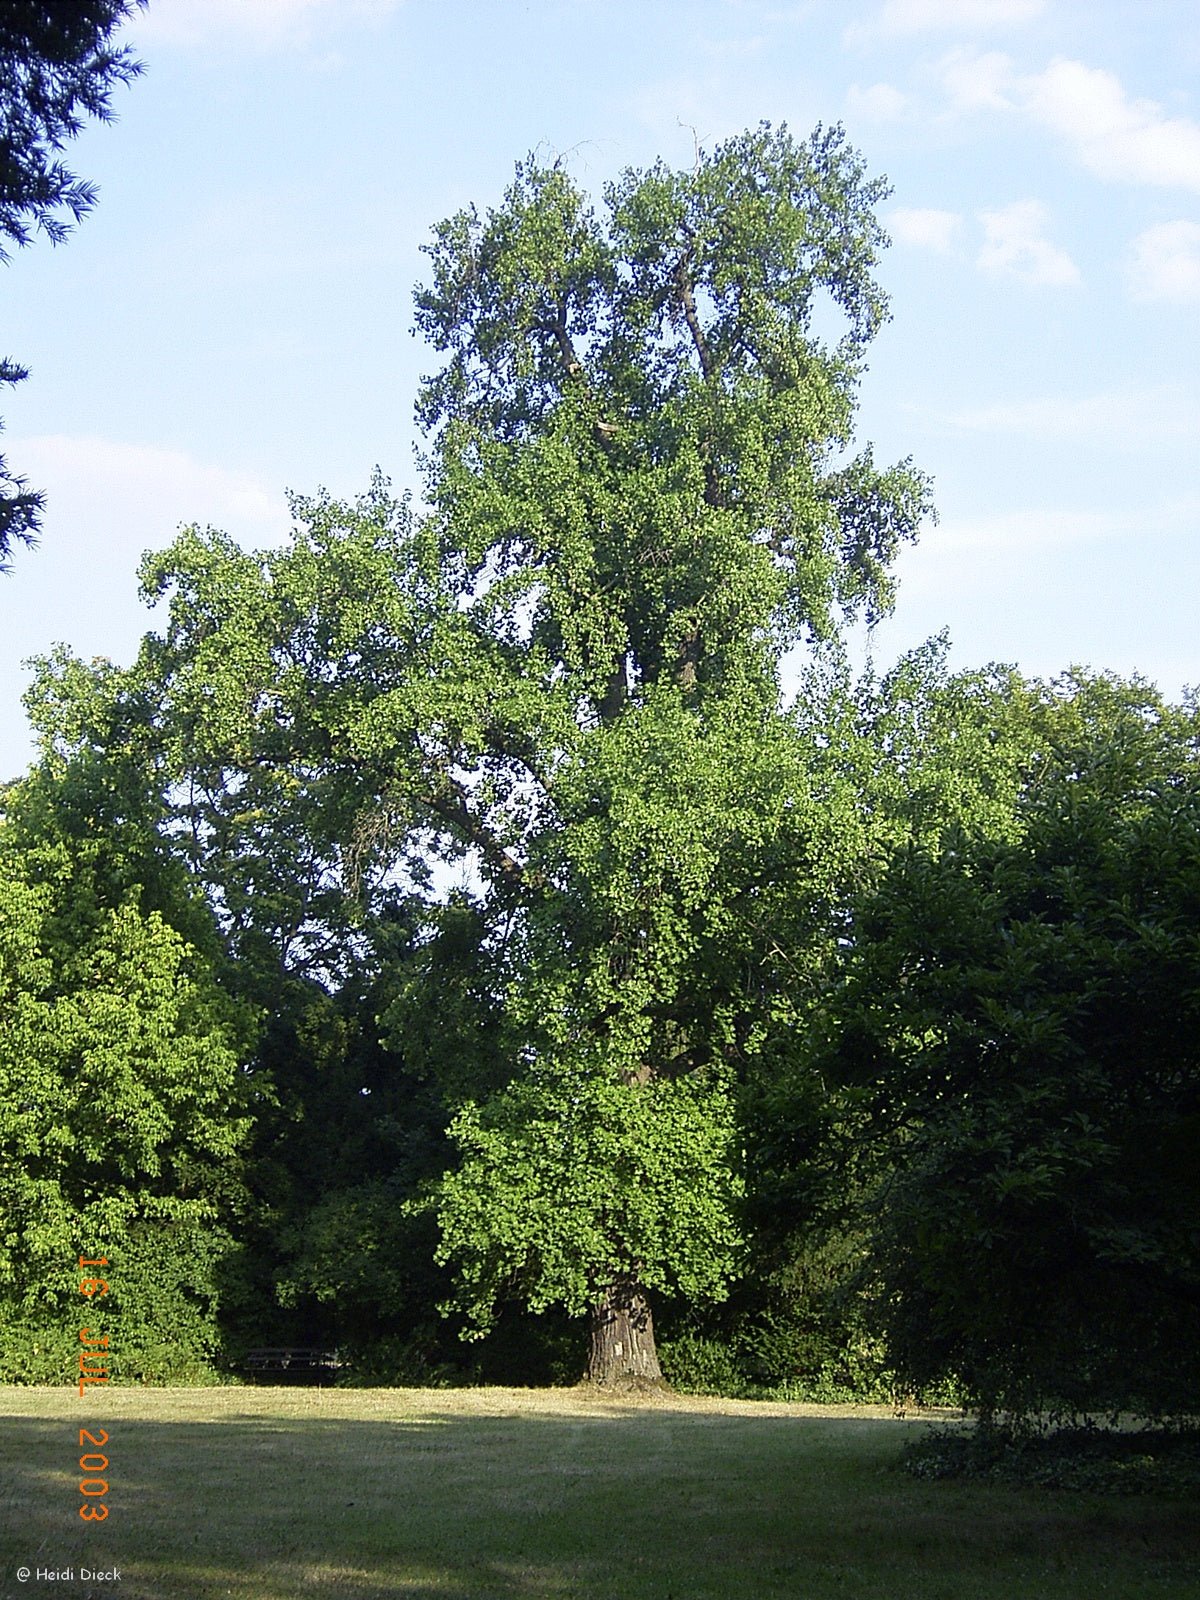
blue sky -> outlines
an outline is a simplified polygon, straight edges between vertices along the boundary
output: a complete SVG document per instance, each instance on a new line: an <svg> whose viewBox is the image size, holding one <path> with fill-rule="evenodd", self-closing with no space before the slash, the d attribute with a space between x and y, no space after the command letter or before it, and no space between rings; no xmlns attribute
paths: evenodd
<svg viewBox="0 0 1200 1600"><path fill-rule="evenodd" d="M894 241L881 269L894 317L876 342L863 392L860 433L887 460L909 455L934 476L941 522L901 558L898 609L870 641L877 665L946 626L958 667L1005 660L1045 677L1078 663L1151 677L1173 696L1200 680L1200 369L1200 7L1192 0L660 0L155 0L128 32L148 70L118 101L119 124L89 129L69 150L71 167L100 184L99 206L61 248L38 240L3 269L7 355L31 367L30 380L1 397L8 462L49 495L43 542L0 581L0 778L17 774L29 760L21 660L63 640L82 656L128 661L155 618L138 604L134 574L141 551L167 544L180 522L212 524L255 546L287 536L286 489L359 493L378 463L398 487L417 485L411 403L432 356L413 338L411 294L431 225L467 202L497 203L516 160L532 150L566 156L577 181L595 191L620 170L663 158L690 167L694 151L767 118L803 136L818 122L843 122L873 174L887 173L895 189L882 214Z"/></svg>

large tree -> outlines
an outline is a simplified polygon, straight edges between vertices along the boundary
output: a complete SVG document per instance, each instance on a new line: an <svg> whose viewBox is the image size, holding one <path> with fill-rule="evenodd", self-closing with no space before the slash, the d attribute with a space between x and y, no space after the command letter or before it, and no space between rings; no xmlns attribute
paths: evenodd
<svg viewBox="0 0 1200 1600"><path fill-rule="evenodd" d="M872 210L883 195L835 129L801 144L765 128L724 145L686 174L657 166L612 185L600 224L559 168L524 167L496 213L461 213L437 230L431 286L418 295L419 325L449 361L423 392L421 414L434 433L433 492L444 550L461 563L460 594L473 597L490 649L519 649L521 672L559 700L566 740L535 772L543 824L521 843L530 893L506 1012L518 1025L526 1067L501 1094L463 1109L453 1128L465 1160L442 1189L443 1252L461 1263L466 1304L482 1326L505 1290L592 1313L591 1376L657 1374L645 1290L719 1296L737 1263L740 1162L728 1095L737 1072L763 1047L785 990L769 953L797 891L808 910L825 905L847 840L835 841L834 796L820 793L796 727L780 714L778 661L791 644L829 639L846 611L887 608L887 563L924 508L924 483L906 468L877 472L869 451L845 463L863 351L885 315L871 271L882 236ZM839 343L823 347L812 323L823 299L842 317Z"/></svg>
<svg viewBox="0 0 1200 1600"><path fill-rule="evenodd" d="M889 607L889 562L927 510L927 483L907 464L883 470L849 448L865 349L886 315L873 270L883 238L874 210L885 194L835 128L800 142L766 127L727 142L683 174L659 165L613 184L598 217L560 166L526 162L495 211L460 213L437 228L417 321L445 363L423 388L419 410L428 431L428 514L416 519L379 484L358 506L299 501L293 547L249 558L221 537L189 532L144 572L149 594L173 591L170 627L147 645L139 671L169 745L189 846L239 938L264 937L335 984L346 960L371 960L380 916L407 916L444 942L456 904L458 942L437 1045L411 1035L435 1013L438 977L422 992L411 960L384 1019L392 1037L442 1083L462 1161L436 1195L445 1256L460 1270L457 1304L482 1331L505 1298L592 1314L592 1376L657 1376L647 1292L720 1295L739 1259L740 1152L732 1092L740 1072L787 1033L794 974L826 946L846 864L869 831L846 778L811 725L784 709L778 670L785 650L832 646L845 616Z"/></svg>
<svg viewBox="0 0 1200 1600"><path fill-rule="evenodd" d="M67 140L79 133L86 117L112 121L111 90L143 71L128 47L115 47L111 39L122 22L148 0L4 0L0 5L0 263L8 259L10 248L24 246L38 230L57 244L95 204L96 186L72 173L58 157ZM41 493L27 489L24 479L11 473L0 456L0 571L16 542L34 543L44 502ZM0 385L12 385L27 377L27 369L8 359L0 360Z"/></svg>

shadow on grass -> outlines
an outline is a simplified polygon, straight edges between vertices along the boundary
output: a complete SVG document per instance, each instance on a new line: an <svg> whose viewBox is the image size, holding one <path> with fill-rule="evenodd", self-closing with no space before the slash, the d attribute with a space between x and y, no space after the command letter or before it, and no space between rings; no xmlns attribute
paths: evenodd
<svg viewBox="0 0 1200 1600"><path fill-rule="evenodd" d="M76 1571L52 1592L141 1600L293 1600L306 1595L455 1600L751 1600L908 1600L1007 1600L1020 1594L1050 1600L1098 1595L1190 1600L1200 1592L1200 1550L1194 1502L1112 1503L986 1485L917 1483L894 1469L908 1426L873 1420L699 1414L667 1409L492 1416L437 1412L376 1419L238 1409L236 1401L208 1421L110 1414L108 1521L79 1522L77 1419L64 1405L62 1421L16 1414L0 1418L1 1594L28 1596L45 1587L13 1583L17 1565ZM120 1587L83 1579L82 1571L121 1568Z"/></svg>

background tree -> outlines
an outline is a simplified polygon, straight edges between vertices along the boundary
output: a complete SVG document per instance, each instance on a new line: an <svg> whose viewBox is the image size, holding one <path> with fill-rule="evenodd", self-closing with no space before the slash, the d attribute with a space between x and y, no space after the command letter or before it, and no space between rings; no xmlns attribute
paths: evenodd
<svg viewBox="0 0 1200 1600"><path fill-rule="evenodd" d="M0 262L8 259L10 247L26 245L37 230L58 244L95 203L96 187L69 171L57 155L90 117L112 121L111 96L114 85L128 82L143 70L127 47L114 47L110 40L121 23L148 0L4 0L0 7ZM8 470L0 456L0 571L16 542L34 543L45 498ZM28 370L10 360L0 360L0 386L23 381Z"/></svg>
<svg viewBox="0 0 1200 1600"><path fill-rule="evenodd" d="M938 846L901 854L859 919L832 1061L865 1113L854 1133L876 1156L870 1270L892 1359L915 1386L956 1374L983 1413L1112 1408L1158 1413L1190 1409L1197 1379L1194 1322L1200 1295L1200 1211L1193 1143L1200 1124L1196 927L1200 898L1200 798L1196 710L1169 708L1146 684L1076 674L1048 690L1034 686L1023 695L1028 755L1014 839L963 831Z"/></svg>
<svg viewBox="0 0 1200 1600"><path fill-rule="evenodd" d="M86 920L97 893L115 904L136 885L141 906L158 909L206 955L222 992L259 1025L243 1030L239 1084L250 1123L235 1161L240 1196L233 1247L225 1240L215 1270L225 1359L236 1364L249 1346L286 1343L339 1345L360 1371L410 1372L423 1352L436 1357L428 1331L446 1287L433 1262L433 1219L405 1214L399 1203L445 1165L444 1111L417 1058L410 1074L380 1042L377 1019L404 981L412 932L376 902L377 942L395 976L384 994L360 914L367 863L350 850L347 883L338 875L338 851L321 807L349 827L355 813L336 798L336 781L310 772L304 781L278 764L279 752L261 732L245 776L193 759L184 782L172 788L183 750L202 748L196 729L245 668L242 639L232 617L225 620L202 667L201 698L194 708L181 699L172 722L158 720L138 673L75 660L63 650L41 663L27 702L55 775L49 816L40 825L91 842L90 870L104 881L90 897L77 885L74 901ZM231 560L224 596L245 602L253 634L253 560ZM439 1039L447 1036L446 973L435 979Z"/></svg>
<svg viewBox="0 0 1200 1600"><path fill-rule="evenodd" d="M998 667L950 675L947 669L948 640L941 636L906 655L880 680L869 672L855 680L844 663L819 663L804 676L794 716L805 740L804 770L836 819L842 849L826 895L806 921L807 902L793 877L769 924L776 966L787 956L787 997L761 1053L741 1076L738 1113L745 1153L745 1267L727 1305L670 1318L671 1361L704 1383L782 1386L799 1398L890 1397L896 1385L883 1338L870 1321L861 1279L870 1231L864 1205L879 1175L880 1148L863 1142L860 1091L842 1084L812 1045L828 1028L847 954L857 948L861 912L897 857L915 849L934 851L964 830L991 840L1015 840L1020 830L1017 809L1031 754L1028 696L1016 672Z"/></svg>
<svg viewBox="0 0 1200 1600"><path fill-rule="evenodd" d="M219 988L214 974L219 948L208 909L154 834L157 809L133 771L105 755L78 751L69 763L49 756L25 781L6 790L0 830L0 1344L5 1380L60 1381L78 1349L78 1255L110 1257L110 1290L96 1315L118 1318L121 1376L162 1381L196 1375L217 1348L217 1278L242 1201L239 1154L247 1126L240 1064L251 1020Z"/></svg>
<svg viewBox="0 0 1200 1600"><path fill-rule="evenodd" d="M457 1304L485 1328L501 1296L593 1315L593 1376L656 1374L647 1292L720 1295L737 1263L741 1155L732 1088L790 1005L770 926L787 905L795 964L806 938L828 940L824 914L844 860L861 840L806 765L809 746L781 704L777 663L792 644L834 641L842 616L890 604L889 561L926 512L926 483L906 465L886 470L847 454L864 351L886 312L871 272L883 237L872 209L885 195L835 129L800 143L766 127L725 144L688 173L631 173L608 191L602 224L559 166L523 165L498 211L452 217L434 235L432 284L418 294L418 322L447 362L423 390L432 514L417 523L378 486L356 507L299 501L293 548L249 559L220 538L189 534L145 569L148 592L172 591L171 624L139 668L175 750L175 777L206 798L193 826L202 851L231 820L264 813L277 844L290 828L329 900L308 898L300 922L310 930L358 917L361 941L339 940L343 955L369 949L382 908L424 904L429 940L444 935L445 869L462 871L459 897L475 928L469 1012L487 1023L438 1072L463 1160L437 1198L445 1250L462 1272ZM830 347L813 330L818 306L836 308L845 332Z"/></svg>

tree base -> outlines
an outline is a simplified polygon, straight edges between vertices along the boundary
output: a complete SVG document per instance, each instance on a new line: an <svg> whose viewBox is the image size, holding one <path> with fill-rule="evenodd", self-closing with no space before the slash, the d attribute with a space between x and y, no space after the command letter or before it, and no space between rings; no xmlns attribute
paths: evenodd
<svg viewBox="0 0 1200 1600"><path fill-rule="evenodd" d="M590 1349L586 1380L610 1390L616 1385L661 1384L663 1379L656 1352L652 1317L648 1301L635 1283L625 1280L609 1286L592 1307Z"/></svg>
<svg viewBox="0 0 1200 1600"><path fill-rule="evenodd" d="M674 1396L675 1392L670 1383L663 1377L656 1379L628 1376L606 1381L600 1381L585 1377L576 1385L575 1392L582 1398L610 1399L614 1397L632 1399Z"/></svg>

